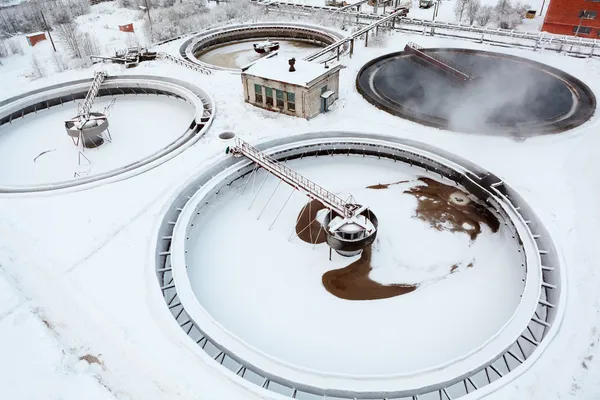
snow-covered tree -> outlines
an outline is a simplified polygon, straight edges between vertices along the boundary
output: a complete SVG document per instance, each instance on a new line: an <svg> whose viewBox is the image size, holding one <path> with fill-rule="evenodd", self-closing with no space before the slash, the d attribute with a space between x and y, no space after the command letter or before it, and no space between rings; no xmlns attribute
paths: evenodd
<svg viewBox="0 0 600 400"><path fill-rule="evenodd" d="M495 7L495 13L496 19L500 28L507 29L513 29L520 24L524 16L521 12L521 10L512 5L511 0L499 0Z"/></svg>
<svg viewBox="0 0 600 400"><path fill-rule="evenodd" d="M41 64L35 55L33 55L31 59L30 68L31 66L31 71L30 76L34 79L38 79L44 76L45 75L45 71L42 66Z"/></svg>
<svg viewBox="0 0 600 400"><path fill-rule="evenodd" d="M462 22L463 18L464 15L468 5L471 1L472 0L456 0L456 2L454 8L454 14L456 18L457 22Z"/></svg>
<svg viewBox="0 0 600 400"><path fill-rule="evenodd" d="M476 20L479 25L484 26L488 24L492 18L493 17L493 13L494 11L492 6L488 5L483 5L479 10L476 16Z"/></svg>
<svg viewBox="0 0 600 400"><path fill-rule="evenodd" d="M470 0L466 8L466 14L470 25L473 25L480 11L481 7L481 0Z"/></svg>

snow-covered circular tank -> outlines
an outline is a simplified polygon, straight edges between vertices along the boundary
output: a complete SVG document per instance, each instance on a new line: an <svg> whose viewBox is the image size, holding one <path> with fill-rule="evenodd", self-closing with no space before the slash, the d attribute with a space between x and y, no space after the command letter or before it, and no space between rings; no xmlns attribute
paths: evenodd
<svg viewBox="0 0 600 400"><path fill-rule="evenodd" d="M377 212L378 238L357 257L330 256L321 231L337 221L319 203L306 198L246 159L225 159L192 180L171 204L160 230L157 251L157 272L165 299L180 326L213 358L244 378L276 392L298 398L311 395L339 398L400 398L418 395L420 399L456 398L483 387L508 374L534 354L556 320L560 291L559 271L551 240L546 238L544 254L547 259L542 268L537 240L512 202L521 199L493 175L455 157L417 143L373 135L334 132L279 139L258 147L277 160L344 199L349 197Z"/></svg>
<svg viewBox="0 0 600 400"><path fill-rule="evenodd" d="M37 90L0 102L0 192L26 192L62 189L77 186L82 187L129 177L161 164L197 141L210 126L213 116L213 101L202 89L189 83L169 78L148 76L107 76L101 80L82 80L67 82ZM97 82L94 97L88 94Z"/></svg>

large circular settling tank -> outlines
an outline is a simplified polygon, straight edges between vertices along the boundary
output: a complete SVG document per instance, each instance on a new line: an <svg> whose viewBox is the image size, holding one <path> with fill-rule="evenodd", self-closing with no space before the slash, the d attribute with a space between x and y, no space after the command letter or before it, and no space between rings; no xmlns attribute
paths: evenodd
<svg viewBox="0 0 600 400"><path fill-rule="evenodd" d="M499 53L462 49L431 48L418 50L426 55L422 57L415 51L407 51L389 54L372 60L363 67L357 76L357 87L366 99L374 105L395 115L426 125L457 131L490 134L509 134L523 137L538 134L561 132L575 127L585 122L593 115L596 103L594 94L582 81L564 72L546 65L522 58ZM443 72L449 67L468 75L473 79L463 82ZM437 68L422 60L429 57L441 61L443 68Z"/></svg>
<svg viewBox="0 0 600 400"><path fill-rule="evenodd" d="M205 63L232 69L241 68L251 63L268 54L259 54L254 50L253 45L255 43L264 42L265 38L253 38L255 39L241 41L233 43L228 43L202 51L195 53L195 58ZM301 59L313 53L323 46L313 43L298 40L269 38L274 41L276 40L280 45L280 52L289 58L293 57Z"/></svg>
<svg viewBox="0 0 600 400"><path fill-rule="evenodd" d="M523 218L504 196L520 199L496 177L472 165L474 173L455 168L459 159L443 162L438 153L406 147L403 140L365 134L348 137L335 133L282 139L261 148L284 165L353 204L365 204L378 216L376 240L358 255L347 257L330 251L323 228L329 214L318 202L307 198L246 158L224 160L193 178L170 208L158 233L157 272L166 303L182 329L212 357L243 378L274 391L296 398L409 398L416 394L427 400L447 395L457 398L506 375L532 355L554 320L559 279L550 278L549 264L556 265L553 253L544 250L545 266L540 265L536 240ZM553 245L536 236L546 249Z"/></svg>
<svg viewBox="0 0 600 400"><path fill-rule="evenodd" d="M270 53L268 52L257 52L253 45L257 45L259 51L261 46L267 43L278 46L271 48L288 57L303 58L315 52L320 48L325 47L345 37L343 33L325 27L300 23L288 23L284 25L277 23L255 23L235 25L212 29L201 33L185 41L180 48L181 55L193 62L201 64L208 68L238 72L243 67ZM325 61L337 55L328 53L320 57L321 61ZM341 51L345 51L347 46L344 46Z"/></svg>
<svg viewBox="0 0 600 400"><path fill-rule="evenodd" d="M159 165L197 141L211 124L213 116L212 98L199 87L182 81L160 76L107 76L102 80L91 79L66 82L26 93L0 102L0 192L21 192L55 190L75 186L94 184L107 179L116 180L135 175ZM93 81L97 91L89 100L87 94Z"/></svg>
<svg viewBox="0 0 600 400"><path fill-rule="evenodd" d="M393 160L356 156L335 155L288 161L286 165L322 186L345 197L351 194L376 212L380 222L377 241L358 258L328 257L329 248L325 243L313 245L304 241L323 242L317 223L299 235L305 240L292 238L315 218L320 207L316 204L299 218L308 199L299 194L291 198L269 230L291 190L287 186L274 191L280 180L261 170L251 177L247 175L220 191L218 198L203 207L192 222L194 226L188 233L186 262L193 290L199 302L215 320L247 343L274 357L301 367L330 373L367 375L404 373L444 364L480 346L502 327L514 312L522 295L524 278L519 242L493 215L474 200L461 205L453 202L452 193L467 193L465 189L430 173ZM369 338L369 346L353 346L365 338ZM223 248L224 239L236 249ZM262 211L273 192L270 204Z"/></svg>

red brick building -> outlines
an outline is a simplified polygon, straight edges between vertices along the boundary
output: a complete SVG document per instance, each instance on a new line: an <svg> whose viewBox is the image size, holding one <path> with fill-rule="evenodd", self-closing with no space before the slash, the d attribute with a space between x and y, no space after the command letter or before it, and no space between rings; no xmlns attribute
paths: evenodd
<svg viewBox="0 0 600 400"><path fill-rule="evenodd" d="M542 30L552 33L566 35L571 35L590 38L600 38L600 0L550 0Z"/></svg>

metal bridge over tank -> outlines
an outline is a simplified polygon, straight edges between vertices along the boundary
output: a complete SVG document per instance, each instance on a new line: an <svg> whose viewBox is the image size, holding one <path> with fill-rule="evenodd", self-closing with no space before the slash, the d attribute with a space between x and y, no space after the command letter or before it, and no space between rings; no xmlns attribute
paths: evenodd
<svg viewBox="0 0 600 400"><path fill-rule="evenodd" d="M353 55L354 44L354 40L365 34L365 48L368 44L369 31L373 30L377 31L378 28L383 25L389 25L393 30L396 19L405 17L409 10L405 8L401 8L386 16L381 18L351 35L336 42L304 58L307 61L314 61L327 54L337 49L337 57L339 61L340 47L349 42L350 44L350 55Z"/></svg>
<svg viewBox="0 0 600 400"><path fill-rule="evenodd" d="M317 201L330 211L323 224L327 238L328 245L341 255L352 256L361 253L362 249L372 244L376 236L378 223L377 218L366 206L347 202L335 194L317 184L242 140L237 138L234 145L227 148L227 153L231 153L236 157L244 156L254 162L258 166L255 170L260 167L302 193L311 199Z"/></svg>
<svg viewBox="0 0 600 400"><path fill-rule="evenodd" d="M422 65L426 67L431 68L445 76L459 82L467 82L473 79L471 75L461 71L459 66L449 61L438 55L431 55L424 52L422 47L412 42L410 42L405 46L404 51L409 54L414 55L416 60Z"/></svg>

